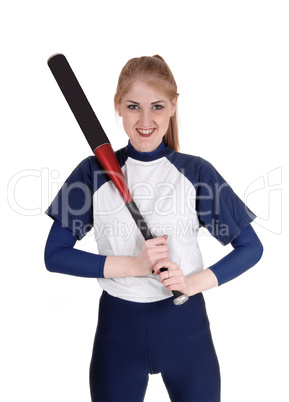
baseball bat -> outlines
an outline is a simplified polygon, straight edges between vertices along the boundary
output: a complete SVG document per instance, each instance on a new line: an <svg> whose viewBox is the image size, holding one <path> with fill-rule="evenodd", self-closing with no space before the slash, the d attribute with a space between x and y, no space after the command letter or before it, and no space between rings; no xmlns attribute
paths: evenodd
<svg viewBox="0 0 289 402"><path fill-rule="evenodd" d="M120 193L129 211L145 240L154 238L149 229L147 224L134 201L129 190L122 172L118 161L112 148L109 140L102 127L66 58L63 54L58 53L50 57L47 63L79 125L92 150L100 164L106 171L112 181ZM188 300L188 296L178 291L173 291L175 305L180 305ZM161 270L167 270L165 267Z"/></svg>

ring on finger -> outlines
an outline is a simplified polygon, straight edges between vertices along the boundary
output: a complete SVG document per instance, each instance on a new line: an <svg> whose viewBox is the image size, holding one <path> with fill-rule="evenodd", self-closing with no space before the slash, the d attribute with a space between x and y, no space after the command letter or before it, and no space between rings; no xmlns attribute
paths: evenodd
<svg viewBox="0 0 289 402"><path fill-rule="evenodd" d="M172 277L172 272L168 270L168 279Z"/></svg>

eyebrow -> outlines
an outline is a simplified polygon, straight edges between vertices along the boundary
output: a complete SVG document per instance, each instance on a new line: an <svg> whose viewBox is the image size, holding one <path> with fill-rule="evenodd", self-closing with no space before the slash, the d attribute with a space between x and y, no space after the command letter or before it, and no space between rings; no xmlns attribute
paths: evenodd
<svg viewBox="0 0 289 402"><path fill-rule="evenodd" d="M166 104L166 102L161 100L153 102L150 104L152 105L163 103ZM130 102L137 105L140 105L140 103L132 100L128 100L125 102Z"/></svg>

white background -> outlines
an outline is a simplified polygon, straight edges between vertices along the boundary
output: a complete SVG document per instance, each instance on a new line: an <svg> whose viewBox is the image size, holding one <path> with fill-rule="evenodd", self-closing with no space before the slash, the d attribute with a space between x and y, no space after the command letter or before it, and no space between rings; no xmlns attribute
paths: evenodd
<svg viewBox="0 0 289 402"><path fill-rule="evenodd" d="M0 295L1 299L1 338L0 349L1 379L0 400L7 402L23 401L36 402L89 402L88 369L97 317L99 290L96 280L78 278L49 273L44 267L43 252L51 221L44 213L57 189L79 162L90 154L90 150L45 61L52 53L61 52L66 55L115 149L126 145L127 139L113 111L113 97L119 72L129 58L159 53L169 63L178 84L181 148L183 152L199 155L213 163L238 194L258 216L254 226L264 246L264 255L259 264L241 277L221 287L205 293L213 336L222 371L222 402L289 401L288 380L288 245L287 212L281 205L288 205L288 165L287 158L289 70L288 47L288 2L279 0L269 1L173 1L167 0L135 2L126 1L12 1L1 7L1 167L2 251ZM207 267L230 250L204 234L199 240ZM151 377L145 402L165 402L169 400L159 375ZM91 235L78 244L82 249L96 250Z"/></svg>

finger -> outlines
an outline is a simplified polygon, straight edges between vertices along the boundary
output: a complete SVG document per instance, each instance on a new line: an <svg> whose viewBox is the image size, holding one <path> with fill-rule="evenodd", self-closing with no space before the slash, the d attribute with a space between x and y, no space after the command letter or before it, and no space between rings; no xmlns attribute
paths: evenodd
<svg viewBox="0 0 289 402"><path fill-rule="evenodd" d="M162 267L157 271L160 272L161 268L163 268L161 260L162 261L166 261L168 257L168 254L166 253L162 253L160 254L153 256L155 257L150 258L150 262L152 266L154 271L155 271L155 268L154 268L156 264L160 264Z"/></svg>
<svg viewBox="0 0 289 402"><path fill-rule="evenodd" d="M163 246L158 246L147 249L147 253L149 256L153 256L158 254L165 253L168 255L168 247L165 245L161 245Z"/></svg>
<svg viewBox="0 0 289 402"><path fill-rule="evenodd" d="M174 277L166 279L162 282L168 291L177 290L183 293L186 293L186 285L182 277Z"/></svg>
<svg viewBox="0 0 289 402"><path fill-rule="evenodd" d="M174 283L175 279L173 276L173 271L171 270L166 270L168 271L161 272L159 276L160 280L164 283L165 281L165 285L167 285L173 283Z"/></svg>
<svg viewBox="0 0 289 402"><path fill-rule="evenodd" d="M169 271L160 272L159 277L159 279L163 282L165 282L165 285L170 284L173 282L171 281L179 282L179 278L183 275L181 273L176 270L167 270Z"/></svg>
<svg viewBox="0 0 289 402"><path fill-rule="evenodd" d="M147 243L148 243L152 246L154 246L167 245L167 241L166 241L168 237L167 235L163 235L165 236L161 236L148 240Z"/></svg>
<svg viewBox="0 0 289 402"><path fill-rule="evenodd" d="M174 283L171 285L166 286L166 290L171 291L178 291L184 294L187 294L187 290L186 289L183 285L182 283Z"/></svg>
<svg viewBox="0 0 289 402"><path fill-rule="evenodd" d="M178 265L168 259L163 259L165 260L158 261L153 267L154 270L158 275L162 273L164 278L165 276L169 275L165 273L168 271L164 271L163 274L160 270L163 268L167 268L170 271L174 271L179 269Z"/></svg>
<svg viewBox="0 0 289 402"><path fill-rule="evenodd" d="M168 247L166 246L156 246L158 247L148 249L146 250L147 256L149 260L151 265L154 266L159 262L164 260L168 260L169 258Z"/></svg>

